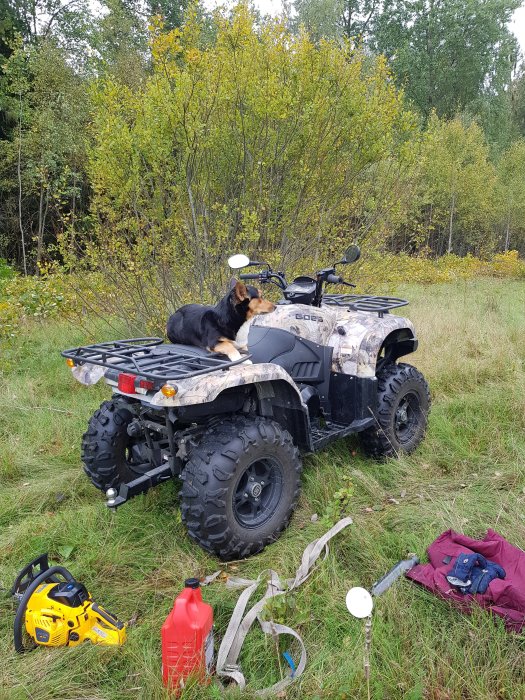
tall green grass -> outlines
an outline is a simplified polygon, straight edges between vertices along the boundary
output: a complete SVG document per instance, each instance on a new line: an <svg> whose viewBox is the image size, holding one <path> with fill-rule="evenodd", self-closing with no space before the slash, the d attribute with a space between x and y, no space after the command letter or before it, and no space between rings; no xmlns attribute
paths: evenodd
<svg viewBox="0 0 525 700"><path fill-rule="evenodd" d="M221 565L190 542L180 522L177 483L167 483L111 514L83 474L79 458L80 438L90 414L109 393L104 385L86 388L72 380L58 350L83 341L82 332L56 322L37 327L2 348L0 390L0 588L0 698L8 700L99 700L167 697L160 681L160 627L185 576L209 574ZM332 542L329 556L295 595L296 607L289 606L287 623L300 629L310 656L305 674L285 693L287 698L365 698L367 693L363 670L364 624L349 617L344 604L345 592L353 585L369 586L399 559L413 551L424 557L426 547L442 530L453 528L480 537L491 526L520 547L525 546L525 283L487 280L397 290L413 301L406 311L417 327L421 347L411 360L428 376L434 402L427 439L414 456L380 465L363 458L355 440L338 443L323 453L304 459L304 492L292 523L279 542L247 562L222 566L225 571L252 578L269 566L286 578L294 574L304 546L327 529L322 516L333 511L335 493L350 480L354 494L346 511L355 523ZM525 656L521 637L506 633L501 622L478 610L468 618L404 579L377 601L373 624L371 697L386 699L464 700L525 698ZM11 644L15 603L6 594L19 568L45 550L87 584L94 597L125 620L136 620L122 649L83 646L76 648L42 649L17 657ZM280 677L275 643L255 630L246 641L241 660L244 672L257 689ZM214 607L217 638L224 632L238 594L218 582L203 591ZM222 691L214 686L187 688L186 698L218 698ZM65 547L74 547L70 556L64 561ZM230 697L251 697L233 690Z"/></svg>

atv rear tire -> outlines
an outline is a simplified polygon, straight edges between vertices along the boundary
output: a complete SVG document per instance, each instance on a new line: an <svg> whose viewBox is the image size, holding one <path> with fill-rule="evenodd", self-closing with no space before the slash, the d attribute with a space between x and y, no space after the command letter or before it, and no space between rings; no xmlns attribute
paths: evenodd
<svg viewBox="0 0 525 700"><path fill-rule="evenodd" d="M96 488L105 491L109 488L136 478L139 474L133 471L127 454L130 440L127 432L127 428L133 417L132 412L126 407L130 405L124 400L115 397L111 400L103 402L98 410L94 413L89 422L87 432L83 435L81 455L85 472Z"/></svg>
<svg viewBox="0 0 525 700"><path fill-rule="evenodd" d="M361 445L366 454L377 459L382 459L412 453L423 439L426 429L431 400L428 385L422 374L412 365L404 363L389 363L381 368L377 375L378 383L378 406L374 416L375 425L359 434Z"/></svg>
<svg viewBox="0 0 525 700"><path fill-rule="evenodd" d="M190 537L202 547L225 561L245 558L260 551L268 544L276 540L287 525L296 506L300 490L301 463L298 450L288 432L277 422L259 417L249 418L238 416L225 421L209 429L197 447L193 449L182 473L181 512Z"/></svg>

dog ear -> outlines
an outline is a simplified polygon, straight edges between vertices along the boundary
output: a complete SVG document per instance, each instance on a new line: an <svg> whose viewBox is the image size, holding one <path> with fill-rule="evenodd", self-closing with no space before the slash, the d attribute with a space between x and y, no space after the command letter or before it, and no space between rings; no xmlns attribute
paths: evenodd
<svg viewBox="0 0 525 700"><path fill-rule="evenodd" d="M230 292L235 287L238 281L236 278L232 277L230 280L229 285Z"/></svg>
<svg viewBox="0 0 525 700"><path fill-rule="evenodd" d="M246 287L244 283L237 281L234 287L234 296L237 304L248 298L249 300L249 294Z"/></svg>

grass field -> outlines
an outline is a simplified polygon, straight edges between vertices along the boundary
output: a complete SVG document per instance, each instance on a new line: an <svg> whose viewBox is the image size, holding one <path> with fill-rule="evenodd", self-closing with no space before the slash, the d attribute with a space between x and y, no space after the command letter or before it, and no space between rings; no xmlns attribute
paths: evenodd
<svg viewBox="0 0 525 700"><path fill-rule="evenodd" d="M82 332L56 323L31 328L2 350L0 389L0 683L0 699L89 700L167 697L160 681L160 627L185 576L213 573L220 565L189 541L179 517L177 483L167 483L111 514L82 472L79 457L80 438L90 414L109 393L104 384L88 389L73 381L58 350L84 341ZM259 556L222 569L250 579L269 566L286 578L293 575L305 545L328 529L324 518L338 507L337 490L351 486L353 494L341 513L353 516L354 524L332 542L329 556L294 596L285 621L302 632L310 658L303 677L286 691L286 698L367 698L363 666L363 624L349 617L344 604L345 593L352 585L368 586L411 550L424 558L426 546L443 530L451 528L479 537L491 526L518 546L525 547L525 283L484 280L448 285L399 289L413 301L406 311L417 327L421 346L412 361L426 374L434 397L428 437L414 456L380 465L363 458L355 441L343 441L320 455L304 459L304 489L297 512L283 537ZM506 633L501 622L480 611L469 617L403 579L378 600L373 622L371 697L389 699L465 700L525 698L525 651L521 637ZM41 649L17 658L12 647L13 602L5 596L19 568L45 550L86 583L96 599L125 620L137 620L120 650L86 645L77 648ZM242 668L255 689L278 680L279 668L275 644L253 628L242 652ZM221 638L238 595L218 581L204 590L204 596L214 606L216 638ZM187 688L186 698L218 698L219 688ZM234 689L229 697L242 696Z"/></svg>

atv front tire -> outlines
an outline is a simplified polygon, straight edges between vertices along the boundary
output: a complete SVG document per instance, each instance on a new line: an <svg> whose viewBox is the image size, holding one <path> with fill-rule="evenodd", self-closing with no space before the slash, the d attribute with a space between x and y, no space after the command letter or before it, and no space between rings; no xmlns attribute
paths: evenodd
<svg viewBox="0 0 525 700"><path fill-rule="evenodd" d="M277 422L259 417L251 418L238 416L224 421L220 425L210 428L192 452L182 474L183 483L181 513L189 534L201 547L225 561L245 558L260 551L268 544L276 540L287 525L296 506L300 490L301 463L298 450L288 432Z"/></svg>
<svg viewBox="0 0 525 700"><path fill-rule="evenodd" d="M412 453L423 439L426 429L431 400L428 385L422 374L412 365L404 363L388 363L381 368L377 374L378 384L378 406L374 415L375 425L359 434L361 445L366 454L377 459L382 459Z"/></svg>
<svg viewBox="0 0 525 700"><path fill-rule="evenodd" d="M90 419L86 433L83 435L81 455L85 472L96 488L105 491L109 488L136 478L140 474L132 470L132 462L129 458L128 450L131 441L127 432L127 428L133 417L126 401L115 397L102 403L100 407Z"/></svg>

